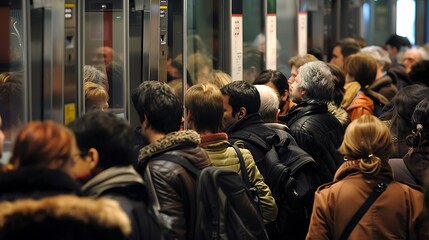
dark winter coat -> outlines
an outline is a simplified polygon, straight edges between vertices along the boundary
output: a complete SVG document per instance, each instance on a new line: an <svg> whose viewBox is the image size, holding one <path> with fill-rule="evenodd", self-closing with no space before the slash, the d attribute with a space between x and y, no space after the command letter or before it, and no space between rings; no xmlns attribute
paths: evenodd
<svg viewBox="0 0 429 240"><path fill-rule="evenodd" d="M344 134L344 129L336 117L329 113L326 104L322 105L316 104L303 103L292 108L286 116L285 121L289 128L292 135L300 147L305 151L312 156L319 166L320 172L319 172L322 183L331 182L337 169L342 164L343 159L337 150L342 142Z"/></svg>
<svg viewBox="0 0 429 240"><path fill-rule="evenodd" d="M63 194L80 194L80 185L71 178L68 174L61 170L56 170L39 167L23 167L16 170L0 173L0 201L12 201L25 198L31 198L36 199Z"/></svg>
<svg viewBox="0 0 429 240"><path fill-rule="evenodd" d="M195 190L196 192L195 178L181 166L168 160L150 160L164 153L178 155L187 160L198 169L202 169L211 165L211 163L206 152L198 146L200 143L200 136L195 131L189 130L170 133L160 140L145 147L140 150L138 172L144 176L144 180L147 186L149 195L149 205L157 216L167 229L173 231L176 236L181 239L193 239L195 215Z"/></svg>
<svg viewBox="0 0 429 240"><path fill-rule="evenodd" d="M151 215L147 208L147 193L146 188L140 175L136 172L132 166L118 166L105 169L90 180L82 187L83 194L87 196L100 197L106 197L117 201L128 216L131 222L132 230L129 240L156 239L161 239L161 230L153 215Z"/></svg>

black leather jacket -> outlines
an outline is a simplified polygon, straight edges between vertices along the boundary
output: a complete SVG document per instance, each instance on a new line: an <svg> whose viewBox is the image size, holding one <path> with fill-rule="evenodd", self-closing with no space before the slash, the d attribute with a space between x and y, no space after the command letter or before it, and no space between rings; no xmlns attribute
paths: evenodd
<svg viewBox="0 0 429 240"><path fill-rule="evenodd" d="M344 130L341 124L334 115L328 112L327 105L305 103L301 103L291 109L285 117L284 120L289 128L292 135L300 147L312 156L319 166L320 172L320 176L322 183L328 182L332 181L334 175L339 166L343 163L343 158L337 150L340 146L342 142L344 134Z"/></svg>

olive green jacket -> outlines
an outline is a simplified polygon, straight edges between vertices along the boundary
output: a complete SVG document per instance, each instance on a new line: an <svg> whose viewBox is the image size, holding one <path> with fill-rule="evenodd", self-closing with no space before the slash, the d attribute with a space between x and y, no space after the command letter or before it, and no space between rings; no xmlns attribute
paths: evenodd
<svg viewBox="0 0 429 240"><path fill-rule="evenodd" d="M224 133L214 133L216 134L201 135L201 142L200 147L205 149L213 165L219 167L235 171L241 175L240 165L238 157L234 149L228 141L227 135ZM247 172L251 182L258 190L262 215L265 224L266 224L275 220L277 216L277 206L270 190L263 180L263 177L259 171L249 150L245 149L243 143L238 143L245 163Z"/></svg>

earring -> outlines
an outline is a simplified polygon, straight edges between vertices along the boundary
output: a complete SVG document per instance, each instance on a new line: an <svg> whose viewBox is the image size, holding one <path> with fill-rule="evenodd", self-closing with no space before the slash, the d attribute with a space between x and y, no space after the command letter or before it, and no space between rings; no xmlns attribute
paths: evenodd
<svg viewBox="0 0 429 240"><path fill-rule="evenodd" d="M348 160L347 156L345 156L343 157L344 161L348 161Z"/></svg>

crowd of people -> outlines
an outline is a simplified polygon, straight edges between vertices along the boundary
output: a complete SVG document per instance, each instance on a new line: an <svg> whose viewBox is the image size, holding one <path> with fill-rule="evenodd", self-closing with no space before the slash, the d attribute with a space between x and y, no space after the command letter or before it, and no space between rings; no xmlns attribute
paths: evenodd
<svg viewBox="0 0 429 240"><path fill-rule="evenodd" d="M125 120L108 111L110 102L108 76L95 67L85 66L85 100L87 113L66 126L50 121L33 121L22 127L15 139L10 160L2 169L0 175L0 239L201 239L200 231L212 231L217 234L210 239L230 239L243 233L231 233L259 223L262 235L247 233L250 239L321 239L429 239L429 176L429 59L423 48L411 46L406 38L394 34L386 42L385 48L365 45L352 38L341 39L334 47L330 63L324 62L310 54L292 57L289 62L290 74L268 69L261 71L251 66L241 81L233 81L229 75L213 68L213 62L202 51L188 59L194 62L187 86L178 85L181 68L180 59L169 59L169 82L145 81L133 92L131 99L141 123L134 128ZM242 194L219 198L220 204L239 213L240 208L257 209L250 214L234 216L242 225L231 228L230 213L218 208L202 209L202 175L214 168L240 175L246 184L245 191L253 200L248 207ZM210 226L204 225L202 211L221 212L221 217ZM9 126L15 117L3 108L0 114L0 126ZM12 85L16 75L0 76L0 85ZM0 129L0 158L5 133ZM218 198L219 188L211 192L210 198ZM182 100L182 86L187 90Z"/></svg>

